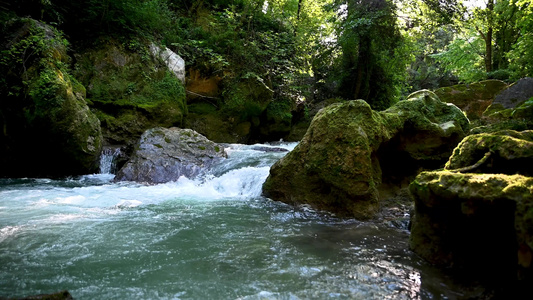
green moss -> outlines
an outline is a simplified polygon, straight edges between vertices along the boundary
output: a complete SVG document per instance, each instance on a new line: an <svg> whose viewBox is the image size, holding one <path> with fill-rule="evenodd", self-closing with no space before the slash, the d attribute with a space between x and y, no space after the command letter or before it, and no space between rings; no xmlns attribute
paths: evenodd
<svg viewBox="0 0 533 300"><path fill-rule="evenodd" d="M201 103L195 103L188 105L188 111L191 113L202 114L206 114L213 113L217 111L217 109L213 104L209 103L199 102Z"/></svg>
<svg viewBox="0 0 533 300"><path fill-rule="evenodd" d="M99 111L98 115L103 117L102 121L106 138L115 143L130 143L138 138L147 129L159 126L165 127L182 126L184 117L188 112L186 104L184 86L162 63L152 58L146 44L140 41L130 44L123 44L111 39L101 41L96 48L88 49L80 55L75 68L75 74L79 81L87 87L86 93L91 100L89 104L94 111Z"/></svg>
<svg viewBox="0 0 533 300"><path fill-rule="evenodd" d="M167 143L171 143L171 140L167 137L165 137L165 142Z"/></svg>
<svg viewBox="0 0 533 300"><path fill-rule="evenodd" d="M206 147L204 146L198 146L198 149L202 150L206 150Z"/></svg>
<svg viewBox="0 0 533 300"><path fill-rule="evenodd" d="M159 144L154 144L154 146L161 149L162 147L163 149L163 146Z"/></svg>
<svg viewBox="0 0 533 300"><path fill-rule="evenodd" d="M220 147L219 146L215 146L215 152L220 152Z"/></svg>

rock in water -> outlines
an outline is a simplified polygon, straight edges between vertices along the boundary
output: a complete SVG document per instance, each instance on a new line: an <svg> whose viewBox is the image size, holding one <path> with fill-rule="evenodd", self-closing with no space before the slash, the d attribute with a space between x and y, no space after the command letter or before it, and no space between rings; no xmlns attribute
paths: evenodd
<svg viewBox="0 0 533 300"><path fill-rule="evenodd" d="M520 175L488 174L463 174L446 171L422 172L410 186L410 190L415 200L415 210L412 220L410 243L411 249L423 258L436 265L474 271L477 275L497 280L509 280L517 277L532 279L533 235L533 178Z"/></svg>
<svg viewBox="0 0 533 300"><path fill-rule="evenodd" d="M468 126L468 120L457 106L443 103L431 91L420 91L383 112L374 112L364 100L357 100L333 104L323 109L316 115L303 139L297 147L273 166L263 188L264 194L270 198L292 204L309 204L316 208L334 212L339 215L367 219L372 217L379 209L379 201L378 188L382 182L415 175L420 167L444 164L455 146L464 136Z"/></svg>
<svg viewBox="0 0 533 300"><path fill-rule="evenodd" d="M410 248L424 258L434 264L473 271L477 275L498 280L517 279L533 280L533 179L531 175L533 163L533 131L516 132L508 130L489 134L481 134L469 136L462 141L446 165L446 171L422 172L410 185L410 190L415 200L415 209L413 214L410 241ZM477 172L487 172L482 175Z"/></svg>
<svg viewBox="0 0 533 300"><path fill-rule="evenodd" d="M226 157L223 147L213 142L196 132L190 129L186 129L172 128L168 129L158 127L146 131L141 137L136 149L131 158L116 175L115 180L120 181L133 181L149 183L161 183L178 180L182 176L189 178L193 178L205 171L216 162Z"/></svg>
<svg viewBox="0 0 533 300"><path fill-rule="evenodd" d="M43 294L35 295L19 298L6 298L0 297L0 300L70 300L74 299L68 291L64 290L56 293L48 294Z"/></svg>

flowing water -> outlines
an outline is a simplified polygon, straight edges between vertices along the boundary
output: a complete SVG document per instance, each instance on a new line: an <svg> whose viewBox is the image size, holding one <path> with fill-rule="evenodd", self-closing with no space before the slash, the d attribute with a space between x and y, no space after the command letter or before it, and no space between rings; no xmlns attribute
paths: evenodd
<svg viewBox="0 0 533 300"><path fill-rule="evenodd" d="M0 297L19 297L68 289L75 299L428 299L457 298L461 296L449 278L428 266L408 250L408 231L352 220L343 220L304 207L296 208L261 197L261 186L268 175L269 167L286 153L255 151L253 146L231 145L226 149L230 157L211 171L210 175L198 180L182 178L175 182L149 186L129 182L113 183L113 174L97 174L62 180L40 179L0 179ZM285 149L292 149L296 144L284 144Z"/></svg>

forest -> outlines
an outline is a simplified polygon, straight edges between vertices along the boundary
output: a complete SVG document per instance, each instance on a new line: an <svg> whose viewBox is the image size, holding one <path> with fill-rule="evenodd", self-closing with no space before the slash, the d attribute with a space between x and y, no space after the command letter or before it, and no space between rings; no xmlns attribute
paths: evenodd
<svg viewBox="0 0 533 300"><path fill-rule="evenodd" d="M273 91L273 98L280 108L300 101L321 101L329 98L364 99L375 109L384 109L413 91L497 78L509 82L532 75L533 63L533 8L528 0L494 0L472 1L446 0L412 0L400 1L378 0L273 0L95 0L73 1L51 0L0 1L2 23L15 15L28 16L54 26L66 34L73 52L111 38L116 39L133 49L139 45L151 41L166 46L184 58L188 70L194 70L204 77L221 77L224 81L223 95L218 100L228 110L239 110L243 113L254 114L252 105L242 104L244 100L236 96L235 83L253 77Z"/></svg>

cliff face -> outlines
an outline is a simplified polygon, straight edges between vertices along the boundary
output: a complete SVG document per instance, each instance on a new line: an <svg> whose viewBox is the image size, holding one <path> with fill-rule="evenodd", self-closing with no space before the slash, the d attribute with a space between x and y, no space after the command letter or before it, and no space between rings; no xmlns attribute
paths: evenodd
<svg viewBox="0 0 533 300"><path fill-rule="evenodd" d="M16 177L33 176L67 176L97 172L101 149L104 144L133 146L145 130L159 126L167 127L181 126L187 111L183 83L184 65L176 66L176 55L169 59L169 50L154 51L156 47L140 43L123 44L109 38L91 47L69 47L69 43L57 29L32 19L15 18L4 26L1 38L2 51L6 54L0 62L0 70L5 76L0 85L0 124L3 130L0 139L1 168L0 176ZM78 52L69 52L69 49L78 49Z"/></svg>
<svg viewBox="0 0 533 300"><path fill-rule="evenodd" d="M133 146L144 131L157 126L168 127L176 126L181 127L187 111L185 96L185 91L182 81L183 72L176 74L175 70L169 69L167 56L160 57L167 52L154 51L154 46L139 43L123 44L113 39L107 39L93 47L82 49L76 56L75 70L74 74L86 88L90 106L100 120L105 144Z"/></svg>
<svg viewBox="0 0 533 300"><path fill-rule="evenodd" d="M68 65L70 58L67 54L67 42L58 31L49 26L31 19L14 19L6 26L2 38L2 48L5 55L0 64L0 72L5 75L0 87L0 123L3 129L0 139L0 158L2 165L0 176L63 176L89 173L97 170L99 157L102 145L102 137L99 120L90 110L85 99L85 89L71 75Z"/></svg>

